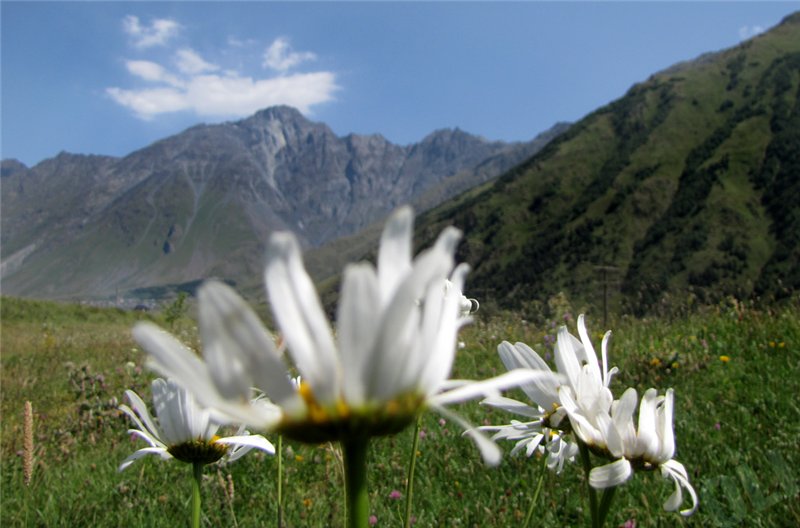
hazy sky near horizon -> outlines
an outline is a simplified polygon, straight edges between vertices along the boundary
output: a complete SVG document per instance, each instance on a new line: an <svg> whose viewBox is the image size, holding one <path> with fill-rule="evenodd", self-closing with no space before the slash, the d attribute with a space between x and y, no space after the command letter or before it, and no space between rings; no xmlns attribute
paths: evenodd
<svg viewBox="0 0 800 528"><path fill-rule="evenodd" d="M456 127L492 140L527 140L559 121L574 121L623 94L634 84L675 63L732 46L779 23L783 17L800 9L800 2L166 2L13 2L0 2L2 90L2 159L15 158L31 166L60 152L122 156L196 124L237 120L268 106L286 104L297 107L311 120L327 123L337 135L379 133L397 144L414 143L436 129Z"/></svg>

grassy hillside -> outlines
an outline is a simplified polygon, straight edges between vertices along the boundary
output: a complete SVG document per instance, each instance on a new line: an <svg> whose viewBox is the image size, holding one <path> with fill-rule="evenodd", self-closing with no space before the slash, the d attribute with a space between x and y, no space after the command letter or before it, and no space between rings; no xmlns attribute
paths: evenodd
<svg viewBox="0 0 800 528"><path fill-rule="evenodd" d="M4 526L182 526L189 516L190 467L145 459L120 474L116 469L121 460L144 443L125 434L129 424L115 409L126 388L134 388L148 401L150 373L142 368L144 357L131 340L129 330L138 314L4 298L2 302L2 440L0 444L0 523ZM793 396L800 390L800 378L794 375L800 365L800 304L773 311L759 311L744 303L728 302L675 320L626 318L615 322L611 362L622 369L611 389L618 393L621 386L675 388L678 459L683 462L700 497L700 510L687 521L660 509L672 486L654 473L640 472L617 493L608 526L617 526L632 518L640 526L794 526L800 523L800 482L792 469L800 463L796 440L800 434L800 411ZM503 527L520 525L529 508L542 465L538 459L507 455L499 468L487 469L458 426L429 413L422 420L423 437L418 446L413 513L419 526L470 526ZM285 526L337 527L343 520L340 452L330 445L310 446L287 442L283 443L283 501ZM275 526L277 459L250 454L233 465L207 468L203 485L205 526ZM465 346L457 356L453 377L484 378L504 370L494 350L500 339L525 341L546 356L557 324L567 323L576 332L570 306L553 302L554 319L536 326L512 312L478 313L476 321L459 335ZM400 526L403 514L406 467L414 430L408 429L398 435L374 441L370 453L371 506L379 526ZM587 526L585 487L578 465L572 465L560 475L545 473L543 491L534 507L534 526ZM22 407L27 399L33 403L35 430L35 465L31 487L23 485L21 450ZM474 424L506 424L513 416L472 404L458 407ZM198 344L192 319L179 320L172 330L190 345ZM603 330L596 317L587 320L593 339Z"/></svg>
<svg viewBox="0 0 800 528"><path fill-rule="evenodd" d="M501 303L519 308L562 291L578 302L599 304L604 287L614 308L641 313L654 310L667 297L712 303L729 295L781 298L800 287L800 108L800 14L795 14L769 32L736 47L670 68L631 88L623 97L585 117L533 158L500 178L497 184L476 189L426 215L419 223L428 240L445 224L453 223L466 231L460 257L474 266L469 283L474 289L495 294Z"/></svg>

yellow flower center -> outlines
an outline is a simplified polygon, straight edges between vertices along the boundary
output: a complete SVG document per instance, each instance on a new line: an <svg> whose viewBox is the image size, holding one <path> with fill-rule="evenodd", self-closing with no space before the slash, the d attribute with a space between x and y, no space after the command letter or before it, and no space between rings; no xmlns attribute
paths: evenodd
<svg viewBox="0 0 800 528"><path fill-rule="evenodd" d="M323 406L316 398L309 384L304 381L300 384L298 391L306 406L306 413L301 417L285 415L278 428L279 432L289 438L306 443L320 443L339 440L353 435L380 436L397 433L413 421L423 402L423 396L413 392L401 395L388 401L369 404L359 408L352 408L341 396L335 403Z"/></svg>
<svg viewBox="0 0 800 528"><path fill-rule="evenodd" d="M172 446L168 448L169 454L179 461L189 463L195 463L210 464L217 461L227 453L228 446L216 442L220 437L215 435L212 439L208 440L200 438Z"/></svg>

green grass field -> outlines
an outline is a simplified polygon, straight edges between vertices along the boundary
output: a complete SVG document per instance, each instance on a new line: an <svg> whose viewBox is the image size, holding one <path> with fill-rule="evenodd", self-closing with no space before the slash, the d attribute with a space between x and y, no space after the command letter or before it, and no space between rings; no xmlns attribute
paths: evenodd
<svg viewBox="0 0 800 528"><path fill-rule="evenodd" d="M607 526L617 526L634 519L637 526L800 526L800 398L800 303L762 310L732 301L689 314L657 319L620 318L610 325L614 333L610 360L622 370L611 387L618 398L621 387L676 389L677 459L685 465L700 499L700 511L687 520L661 509L673 486L656 473L639 472L617 492ZM191 467L146 458L120 474L118 464L145 442L128 438L126 419L116 410L125 389L134 387L148 402L151 373L142 368L145 358L128 332L136 319L148 317L166 326L159 316L2 298L2 497L0 526L185 527L190 515ZM473 444L461 436L461 428L433 414L425 414L418 448L413 507L416 526L506 527L522 525L543 465L536 458L506 457L498 468L485 468ZM227 466L207 466L203 486L203 526L278 526L277 459L258 453ZM341 457L334 445L312 446L283 442L283 526L342 526L344 521ZM556 321L528 322L513 313L482 311L460 336L465 345L458 354L452 377L481 379L504 371L495 351L500 340L524 341L544 355L547 351L545 335L554 335ZM395 436L377 439L370 446L369 476L371 508L379 526L402 526L407 467L414 431L410 428ZM585 480L579 464L572 464L560 475L546 473L531 526L588 526ZM31 485L24 485L22 466L22 419L25 400L33 402L35 463ZM512 416L471 403L455 408L476 425L509 423ZM173 331L194 347L198 341L192 319L178 320ZM587 313L587 323L597 344L603 331L598 313Z"/></svg>

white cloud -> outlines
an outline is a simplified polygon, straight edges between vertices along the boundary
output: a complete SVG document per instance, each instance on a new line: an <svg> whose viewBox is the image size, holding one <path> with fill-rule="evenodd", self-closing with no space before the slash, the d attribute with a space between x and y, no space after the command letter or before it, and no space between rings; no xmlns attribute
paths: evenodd
<svg viewBox="0 0 800 528"><path fill-rule="evenodd" d="M335 73L325 71L302 73L288 73L291 68L302 62L315 59L316 55L310 52L293 52L286 38L278 38L264 52L262 67L274 69L279 73L260 78L241 73L230 65L210 62L189 46L178 48L165 59L155 62L148 60L126 60L125 65L128 72L139 81L139 86L127 88L117 86L107 88L105 92L110 99L130 110L139 118L149 120L162 114L186 111L202 116L227 117L243 117L269 106L290 105L308 114L313 106L332 100L337 89ZM148 26L143 26L136 16L127 16L123 22L126 33L134 39L133 43L140 48L166 44L182 27L174 20L156 19ZM256 41L237 41L229 36L229 46L252 46Z"/></svg>
<svg viewBox="0 0 800 528"><path fill-rule="evenodd" d="M255 39L249 39L243 40L235 36L228 36L227 42L230 47L240 48L252 46L258 43Z"/></svg>
<svg viewBox="0 0 800 528"><path fill-rule="evenodd" d="M326 71L286 75L269 78L256 79L230 71L226 75L212 74L200 74L181 77L169 72L160 65L146 61L129 61L127 65L130 72L147 81L162 84L154 88L132 89L113 87L106 89L106 94L119 104L131 110L141 119L149 120L161 114L182 111L191 111L200 116L229 117L244 117L266 107L285 104L296 108L303 113L309 113L312 106L331 101L337 88L335 74Z"/></svg>
<svg viewBox="0 0 800 528"><path fill-rule="evenodd" d="M750 26L744 26L740 27L739 32L739 36L741 40L745 40L753 37L759 34L764 32L766 28L760 25L754 25Z"/></svg>
<svg viewBox="0 0 800 528"><path fill-rule="evenodd" d="M158 64L150 61L138 60L126 61L126 67L130 73L147 81L154 82L162 82L174 86L180 86L184 83L174 75L170 74L165 68Z"/></svg>
<svg viewBox="0 0 800 528"><path fill-rule="evenodd" d="M170 39L178 34L181 26L173 20L167 19L154 19L149 26L143 26L137 16L129 15L123 19L123 29L133 40L133 45L138 48L147 48L165 45Z"/></svg>
<svg viewBox="0 0 800 528"><path fill-rule="evenodd" d="M180 90L173 88L163 88L136 90L127 90L113 87L106 90L107 94L119 104L133 110L138 117L145 120L149 120L161 113L181 111L189 108L188 103Z"/></svg>
<svg viewBox="0 0 800 528"><path fill-rule="evenodd" d="M220 69L217 65L207 62L196 52L189 48L184 48L177 51L176 56L176 61L178 69L185 74L192 75L214 71Z"/></svg>
<svg viewBox="0 0 800 528"><path fill-rule="evenodd" d="M304 61L316 59L316 55L311 52L293 52L287 39L283 37L279 37L265 50L262 66L268 68L281 72L285 72Z"/></svg>
<svg viewBox="0 0 800 528"><path fill-rule="evenodd" d="M262 108L282 104L292 106L304 113L310 113L310 106L330 101L336 88L334 75L329 72L316 72L265 79L254 79L250 77L225 77L217 75L206 75L193 78L186 90L186 97L194 111L200 115L217 116L224 116L228 115L243 116L249 115Z"/></svg>

